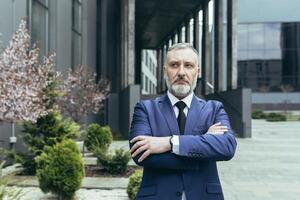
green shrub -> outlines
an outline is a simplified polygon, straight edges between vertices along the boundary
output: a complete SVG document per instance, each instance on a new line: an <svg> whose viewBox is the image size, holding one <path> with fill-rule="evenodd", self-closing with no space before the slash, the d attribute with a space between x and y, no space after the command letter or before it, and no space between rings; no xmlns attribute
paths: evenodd
<svg viewBox="0 0 300 200"><path fill-rule="evenodd" d="M16 162L20 163L21 164L23 169L21 173L19 174L28 175L34 175L36 173L36 169L35 154L18 154L16 158Z"/></svg>
<svg viewBox="0 0 300 200"><path fill-rule="evenodd" d="M130 176L128 185L127 186L127 193L130 200L135 200L137 195L138 190L140 186L140 184L142 180L142 170L138 170Z"/></svg>
<svg viewBox="0 0 300 200"><path fill-rule="evenodd" d="M64 200L73 199L76 191L80 188L84 174L84 163L77 145L74 141L70 139L66 139L52 147L49 146L45 147L44 152L36 158L37 166L37 175L40 187L42 191L46 193L51 192L57 194L59 198Z"/></svg>
<svg viewBox="0 0 300 200"><path fill-rule="evenodd" d="M8 182L10 177L8 176L2 176L2 168L4 165L5 161L0 162L0 200L7 199L19 200L21 197L21 189L16 189L8 191L6 186Z"/></svg>
<svg viewBox="0 0 300 200"><path fill-rule="evenodd" d="M95 153L97 157L97 161L99 165L100 164L111 174L122 174L126 172L127 170L129 160L130 162L131 156L129 152L130 151L126 151L123 149L116 149L114 155L105 154L107 153L99 148L98 149Z"/></svg>
<svg viewBox="0 0 300 200"><path fill-rule="evenodd" d="M4 164L4 160L2 163L0 160L0 200L2 200L4 197L5 193L6 181L2 176L2 168Z"/></svg>
<svg viewBox="0 0 300 200"><path fill-rule="evenodd" d="M29 175L35 174L35 170L36 166L34 159L36 156L40 155L43 150L45 146L53 146L57 143L61 142L64 139L70 138L71 139L78 137L80 134L80 126L76 123L69 119L63 119L60 113L56 111L52 111L48 115L38 118L37 122L35 123L26 122L24 125L24 129L23 131L25 134L24 141L29 150L29 155L20 155L20 161L24 169L24 174L31 174Z"/></svg>
<svg viewBox="0 0 300 200"><path fill-rule="evenodd" d="M267 116L266 120L271 122L280 121L286 121L287 119L285 115L281 113L269 113Z"/></svg>
<svg viewBox="0 0 300 200"><path fill-rule="evenodd" d="M255 119L266 119L267 115L261 110L254 110L252 113L252 118Z"/></svg>
<svg viewBox="0 0 300 200"><path fill-rule="evenodd" d="M99 148L103 150L103 151L107 151L107 150L109 146L112 142L112 138L113 139L111 130L109 126L102 127L98 124L97 124L93 123L95 124L91 124L87 127L86 134L85 145L89 151L93 151L97 148Z"/></svg>

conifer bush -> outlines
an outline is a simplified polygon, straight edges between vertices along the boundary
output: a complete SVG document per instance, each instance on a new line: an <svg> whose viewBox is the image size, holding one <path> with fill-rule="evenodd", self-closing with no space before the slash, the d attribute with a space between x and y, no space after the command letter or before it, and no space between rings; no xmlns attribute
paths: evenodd
<svg viewBox="0 0 300 200"><path fill-rule="evenodd" d="M122 149L116 149L113 155L107 154L105 152L101 151L101 149L97 151L96 155L98 164L100 164L111 174L122 174L126 172L128 167L128 162L130 161L131 157L130 153L121 148Z"/></svg>
<svg viewBox="0 0 300 200"><path fill-rule="evenodd" d="M137 195L138 190L140 186L142 178L142 174L143 174L142 170L138 170L136 171L130 176L129 181L127 187L127 193L130 200L135 200Z"/></svg>
<svg viewBox="0 0 300 200"><path fill-rule="evenodd" d="M74 141L70 139L65 139L52 147L48 146L44 148L44 152L36 158L37 168L37 175L39 183L40 188L44 193L50 192L54 193L58 195L59 199L68 200L74 199L75 193L80 187L84 176L84 163L78 147Z"/></svg>
<svg viewBox="0 0 300 200"><path fill-rule="evenodd" d="M80 126L76 123L70 119L63 119L61 115L58 111L52 111L48 115L38 118L36 123L28 122L25 123L23 132L25 132L24 141L29 150L29 153L25 155L20 155L20 161L24 169L24 174L28 174L32 175L35 174L35 170L36 166L34 158L42 153L45 146L53 146L57 143L61 142L64 139L68 139L68 138L72 139L77 138L80 134Z"/></svg>
<svg viewBox="0 0 300 200"><path fill-rule="evenodd" d="M106 126L102 127L98 124L94 123L88 126L86 130L86 138L84 142L87 149L90 151L94 152L96 148L101 150L102 151L106 152L112 142L113 139L111 130L109 126Z"/></svg>

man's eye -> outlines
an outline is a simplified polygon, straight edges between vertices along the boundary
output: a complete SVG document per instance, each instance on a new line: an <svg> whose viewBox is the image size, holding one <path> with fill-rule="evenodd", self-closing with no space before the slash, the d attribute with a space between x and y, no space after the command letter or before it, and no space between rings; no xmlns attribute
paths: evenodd
<svg viewBox="0 0 300 200"><path fill-rule="evenodd" d="M191 68L194 67L190 64L185 64L185 67L187 68Z"/></svg>
<svg viewBox="0 0 300 200"><path fill-rule="evenodd" d="M173 67L177 67L178 66L177 63L171 63L172 68Z"/></svg>

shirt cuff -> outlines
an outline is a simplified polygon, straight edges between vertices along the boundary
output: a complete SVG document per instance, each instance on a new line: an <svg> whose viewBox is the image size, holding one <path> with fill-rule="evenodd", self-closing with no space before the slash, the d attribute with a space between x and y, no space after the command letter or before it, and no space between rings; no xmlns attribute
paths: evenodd
<svg viewBox="0 0 300 200"><path fill-rule="evenodd" d="M177 135L173 135L172 141L173 145L172 152L175 154L179 155L179 136Z"/></svg>

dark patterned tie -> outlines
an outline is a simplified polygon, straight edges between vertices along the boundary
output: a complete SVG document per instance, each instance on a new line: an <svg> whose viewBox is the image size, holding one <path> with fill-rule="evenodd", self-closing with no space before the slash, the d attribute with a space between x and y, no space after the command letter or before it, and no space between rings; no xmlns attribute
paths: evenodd
<svg viewBox="0 0 300 200"><path fill-rule="evenodd" d="M186 105L183 101L179 101L174 105L179 109L179 113L177 119L178 124L181 136L182 134L183 136L184 132L186 119L186 117L183 111L186 106Z"/></svg>

